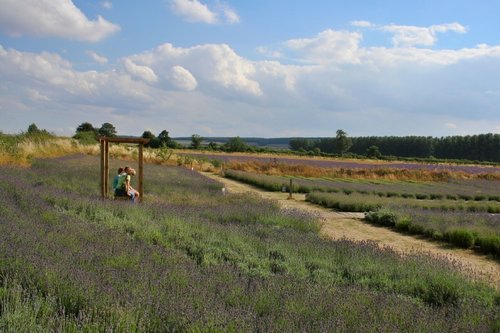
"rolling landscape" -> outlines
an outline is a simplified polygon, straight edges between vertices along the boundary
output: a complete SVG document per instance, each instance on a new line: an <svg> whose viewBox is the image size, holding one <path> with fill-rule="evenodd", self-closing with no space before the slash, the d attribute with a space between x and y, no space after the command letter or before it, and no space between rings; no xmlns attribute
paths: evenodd
<svg viewBox="0 0 500 333"><path fill-rule="evenodd" d="M500 173L496 167L485 168L483 173L461 169L439 169L394 167L365 159L360 167L352 168L334 163L355 163L338 158L305 159L301 157L252 153L241 154L221 153L204 158L203 151L171 150L167 156L160 149L146 148L144 172L145 193L141 204L99 198L99 144L80 144L79 140L27 133L17 136L3 135L0 181L1 208L0 276L2 280L0 329L8 331L116 331L121 332L194 331L316 331L495 332L499 327L500 199L498 195ZM110 146L110 169L137 164L137 148L123 143ZM287 201L291 189L293 198Z"/></svg>
<svg viewBox="0 0 500 333"><path fill-rule="evenodd" d="M500 35L499 0L381 1L337 0L295 1L181 0L0 0L0 333L443 333L500 333Z"/></svg>

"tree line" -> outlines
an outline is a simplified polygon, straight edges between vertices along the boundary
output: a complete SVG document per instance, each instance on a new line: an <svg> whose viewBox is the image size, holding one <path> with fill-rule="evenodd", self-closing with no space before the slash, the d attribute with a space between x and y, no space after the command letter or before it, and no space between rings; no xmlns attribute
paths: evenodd
<svg viewBox="0 0 500 333"><path fill-rule="evenodd" d="M90 122L85 122L76 127L76 132L73 138L84 144L94 144L97 139L101 136L112 137L116 137L117 133L116 129L111 123L103 123L100 128L94 127ZM171 138L167 130L163 130L157 135L148 130L143 132L141 136L143 138L149 139L149 143L145 145L145 147L154 148L186 148ZM215 142L210 142L203 147L203 148L216 151L239 152L252 151L255 149L250 146L239 137L235 137L229 139L225 144L218 144ZM195 149L201 149L204 138L196 133L191 136L191 142L188 148Z"/></svg>
<svg viewBox="0 0 500 333"><path fill-rule="evenodd" d="M322 153L343 155L347 153L372 157L393 156L398 157L450 159L478 161L500 162L500 134L491 134L493 133L475 135L442 137L408 136L401 137L391 136L347 137L346 133L342 131L341 136L337 130L337 137L312 139L304 138L291 138L289 145L291 150L305 152Z"/></svg>

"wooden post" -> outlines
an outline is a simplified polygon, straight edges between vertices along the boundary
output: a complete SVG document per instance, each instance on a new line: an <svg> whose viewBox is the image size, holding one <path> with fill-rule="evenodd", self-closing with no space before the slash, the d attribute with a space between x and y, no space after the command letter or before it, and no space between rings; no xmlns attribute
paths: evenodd
<svg viewBox="0 0 500 333"><path fill-rule="evenodd" d="M105 152L104 171L104 196L107 197L108 197L109 184L109 143L106 139L104 148Z"/></svg>
<svg viewBox="0 0 500 333"><path fill-rule="evenodd" d="M100 150L101 154L100 156L101 160L100 167L100 176L101 192L101 196L103 200L105 197L105 175L104 171L105 167L105 151L104 147L105 147L104 139L101 138L100 141Z"/></svg>
<svg viewBox="0 0 500 333"><path fill-rule="evenodd" d="M289 195L288 199L292 199L292 185L293 187L292 179L290 179L289 190Z"/></svg>
<svg viewBox="0 0 500 333"><path fill-rule="evenodd" d="M139 199L142 203L143 199L143 195L144 193L143 186L143 145L141 142L139 145L138 168L138 190L140 194Z"/></svg>

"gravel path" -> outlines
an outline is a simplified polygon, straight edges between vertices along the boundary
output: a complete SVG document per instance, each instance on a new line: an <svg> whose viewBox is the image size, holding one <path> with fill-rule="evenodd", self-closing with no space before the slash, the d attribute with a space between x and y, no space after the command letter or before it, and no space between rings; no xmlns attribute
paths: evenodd
<svg viewBox="0 0 500 333"><path fill-rule="evenodd" d="M211 173L202 173L206 176L223 183L229 193L244 193L248 192L255 193L264 198L278 201L282 207L303 209L318 214L323 221L321 232L323 236L333 239L347 238L357 241L367 240L375 242L384 247L390 247L394 250L404 254L419 252L447 258L461 263L470 276L484 281L500 290L500 264L494 260L470 250L457 249L441 243L428 241L422 238L402 234L383 227L376 226L363 222L364 213L354 213L336 212L305 201L305 194L293 194L293 198L289 200L288 193L270 192Z"/></svg>

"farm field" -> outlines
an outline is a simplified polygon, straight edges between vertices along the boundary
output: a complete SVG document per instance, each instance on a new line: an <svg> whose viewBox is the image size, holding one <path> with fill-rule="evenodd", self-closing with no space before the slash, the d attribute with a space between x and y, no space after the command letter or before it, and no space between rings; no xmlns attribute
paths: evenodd
<svg viewBox="0 0 500 333"><path fill-rule="evenodd" d="M255 154L233 153L209 153L187 152L179 152L178 154L192 157L197 159L216 160L226 163L250 163L254 162L258 163L269 164L300 165L321 168L338 168L354 170L359 169L399 169L444 172L461 172L467 174L476 174L487 173L500 175L500 167L496 166L463 165L445 164L435 164L411 162L392 162L371 160L367 161L326 158L317 157L313 158L309 157L305 157Z"/></svg>
<svg viewBox="0 0 500 333"><path fill-rule="evenodd" d="M340 212L306 201L306 194L294 193L291 200L288 193L274 192L263 189L213 173L203 173L207 176L222 182L228 191L232 193L251 193L256 194L263 198L276 201L284 208L295 208L311 212L320 218L322 225L320 233L323 237L339 240L344 239L359 241L371 241L377 243L381 248L388 247L402 254L411 253L424 253L444 257L453 261L460 262L464 271L469 271L474 279L483 280L498 289L500 288L500 266L496 260L489 255L480 254L471 249L462 249L452 246L448 246L440 242L429 241L422 237L416 236L406 233L401 233L396 230L363 221L366 213L354 212Z"/></svg>
<svg viewBox="0 0 500 333"><path fill-rule="evenodd" d="M117 332L204 331L252 332L305 331L373 332L379 331L432 332L495 332L500 326L500 294L492 287L469 279L459 263L421 254L402 255L369 242L323 239L318 233L322 224L313 214L293 209L282 209L275 203L251 195L223 193L221 184L186 168L146 164L145 169L145 202L139 205L97 199L99 160L94 156L72 155L67 157L35 160L30 168L2 166L0 176L0 296L1 302L0 331L113 331ZM116 168L125 162L111 160L111 167Z"/></svg>
<svg viewBox="0 0 500 333"><path fill-rule="evenodd" d="M423 235L439 241L445 241L464 248L473 248L496 257L500 256L500 204L497 193L500 186L500 180L461 180L451 179L445 182L432 182L330 179L303 178L265 175L233 170L225 170L225 176L273 191L289 190L291 180L293 192L307 193L306 199L311 202L340 211L355 212L370 212L365 216L368 221L394 228L402 232Z"/></svg>

